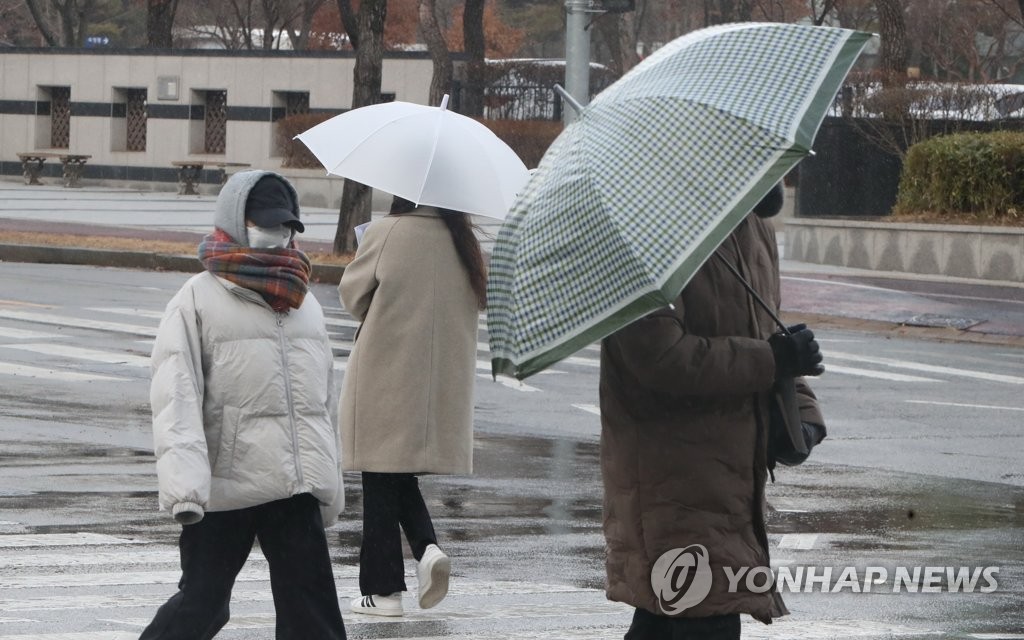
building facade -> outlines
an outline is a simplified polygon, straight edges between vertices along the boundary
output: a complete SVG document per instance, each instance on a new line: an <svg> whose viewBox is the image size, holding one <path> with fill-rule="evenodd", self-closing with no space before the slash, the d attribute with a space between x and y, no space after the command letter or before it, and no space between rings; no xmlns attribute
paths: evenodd
<svg viewBox="0 0 1024 640"><path fill-rule="evenodd" d="M17 154L39 152L89 155L82 177L84 183L148 189L176 189L180 164L192 162L215 168L218 163L239 163L279 171L304 184L300 191L312 206L335 206L340 198L340 179L327 180L322 170L282 168L283 149L276 123L286 115L305 113L340 113L351 106L355 57L351 52L325 52L189 50L160 51L85 49L77 50L0 48L0 176L15 180L24 170ZM426 103L433 69L427 53L389 53L383 63L382 93L386 99ZM203 170L200 179L201 186L213 191L220 182L221 170ZM60 176L60 161L45 162L43 176Z"/></svg>

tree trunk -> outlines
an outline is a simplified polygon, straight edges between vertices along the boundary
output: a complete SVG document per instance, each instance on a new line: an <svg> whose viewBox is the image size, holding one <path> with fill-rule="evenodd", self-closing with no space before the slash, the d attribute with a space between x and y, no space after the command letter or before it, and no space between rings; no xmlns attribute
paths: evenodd
<svg viewBox="0 0 1024 640"><path fill-rule="evenodd" d="M59 47L61 43L55 34L52 27L48 22L39 7L38 4L40 0L25 0L32 16L37 28L49 47Z"/></svg>
<svg viewBox="0 0 1024 640"><path fill-rule="evenodd" d="M355 12L353 11L350 0L336 0L343 27L349 39L349 41L353 49L358 51L359 47L359 19Z"/></svg>
<svg viewBox="0 0 1024 640"><path fill-rule="evenodd" d="M152 48L161 48L168 49L173 47L172 31L177 8L178 0L147 0L147 47Z"/></svg>
<svg viewBox="0 0 1024 640"><path fill-rule="evenodd" d="M420 28L433 62L433 73L430 88L428 105L439 106L444 94L450 94L452 85L453 67L447 44L440 29L436 15L436 0L419 0L418 10L419 14Z"/></svg>
<svg viewBox="0 0 1024 640"><path fill-rule="evenodd" d="M883 83L887 85L901 83L905 77L907 64L907 35L904 14L904 8L901 0L875 0L875 4L878 14L881 45L879 68L883 76Z"/></svg>
<svg viewBox="0 0 1024 640"><path fill-rule="evenodd" d="M386 18L387 0L361 0L358 15L358 43L354 72L352 109L379 103L381 96L384 22ZM333 250L337 254L353 251L357 248L353 227L369 221L371 216L372 188L347 179L344 186Z"/></svg>
<svg viewBox="0 0 1024 640"><path fill-rule="evenodd" d="M461 103L461 112L465 115L473 117L479 117L483 115L483 99L486 80L485 43L483 20L485 0L465 0L465 6L463 18L463 27L464 49L467 61L466 66L467 85L463 90L463 99Z"/></svg>

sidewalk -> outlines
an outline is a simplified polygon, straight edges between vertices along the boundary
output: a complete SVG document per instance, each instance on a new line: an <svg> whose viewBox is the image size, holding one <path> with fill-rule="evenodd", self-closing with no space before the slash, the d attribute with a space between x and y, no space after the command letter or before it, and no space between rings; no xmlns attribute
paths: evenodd
<svg viewBox="0 0 1024 640"><path fill-rule="evenodd" d="M782 260L784 314L816 324L837 324L877 331L916 332L935 339L999 342L1024 345L1024 286L1017 283L997 283L867 271ZM0 181L0 230L75 235L91 235L188 242L197 243L210 230L215 200L212 196L180 196L170 192L135 191L97 187L69 189L53 185L29 187L18 182ZM166 256L127 251L111 251L65 247L0 245L0 260L23 262L58 262L118 267L197 271L200 265L193 256ZM335 209L304 207L303 214L306 230L299 243L307 251L330 252L339 214ZM337 281L343 268L316 265L313 277L326 282ZM484 240L486 251L500 227L497 220L477 219L491 239Z"/></svg>

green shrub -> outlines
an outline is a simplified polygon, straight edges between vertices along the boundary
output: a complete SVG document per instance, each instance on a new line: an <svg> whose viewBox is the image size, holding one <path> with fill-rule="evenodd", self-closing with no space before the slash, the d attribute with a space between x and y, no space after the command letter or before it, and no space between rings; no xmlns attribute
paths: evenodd
<svg viewBox="0 0 1024 640"><path fill-rule="evenodd" d="M987 133L960 133L930 138L914 145L908 151L902 169L897 203L893 213L902 214L935 213L943 214L970 213L992 218L1017 217L1024 208L1024 132L999 131Z"/></svg>

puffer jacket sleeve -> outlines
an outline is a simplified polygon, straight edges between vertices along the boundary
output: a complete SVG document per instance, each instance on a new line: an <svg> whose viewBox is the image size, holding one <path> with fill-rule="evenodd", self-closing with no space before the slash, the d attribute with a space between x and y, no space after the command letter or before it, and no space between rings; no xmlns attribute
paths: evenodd
<svg viewBox="0 0 1024 640"><path fill-rule="evenodd" d="M324 526L329 527L335 523L338 517L345 507L345 497L342 473L342 439L340 425L333 412L337 405L335 399L335 391L333 353L329 340L324 338L326 353L331 354L328 363L328 368L326 376L327 383L326 404L326 411L333 426L336 443L338 480L337 484L338 488L334 499L330 505L321 505L321 514Z"/></svg>
<svg viewBox="0 0 1024 640"><path fill-rule="evenodd" d="M742 336L702 337L686 333L681 316L683 312L678 303L676 309L655 312L630 324L606 339L605 346L611 354L640 384L651 390L666 394L703 396L720 395L742 395L769 390L774 380L774 361L770 347L766 341Z"/></svg>
<svg viewBox="0 0 1024 640"><path fill-rule="evenodd" d="M826 429L826 424L815 394L804 377L798 377L794 379L798 403L802 422L814 424Z"/></svg>
<svg viewBox="0 0 1024 640"><path fill-rule="evenodd" d="M150 399L153 417L154 448L157 464L160 507L169 511L182 525L197 522L205 512L210 494L211 472L203 421L203 376L200 329L190 291L184 289L169 305L160 324L151 358L152 376Z"/></svg>
<svg viewBox="0 0 1024 640"><path fill-rule="evenodd" d="M388 235L393 224L374 223L367 228L360 246L354 258L345 268L338 287L340 298L347 312L360 322L364 320L369 309L374 294L379 284L377 269Z"/></svg>

